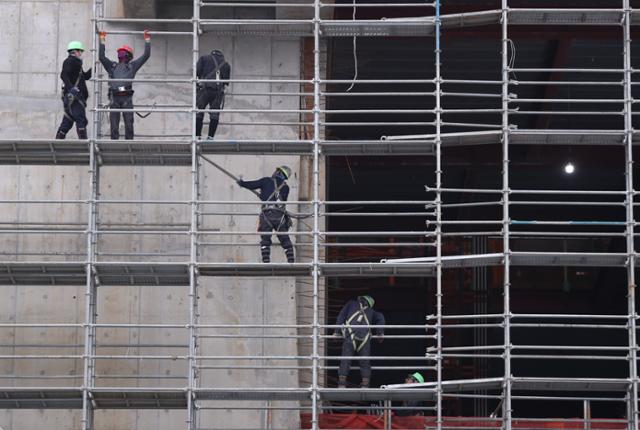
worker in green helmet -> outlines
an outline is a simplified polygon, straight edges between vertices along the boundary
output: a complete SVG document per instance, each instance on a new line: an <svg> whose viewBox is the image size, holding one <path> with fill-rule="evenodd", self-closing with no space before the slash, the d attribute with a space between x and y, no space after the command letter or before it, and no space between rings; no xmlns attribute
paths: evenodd
<svg viewBox="0 0 640 430"><path fill-rule="evenodd" d="M258 230L261 234L260 249L263 263L269 263L270 261L272 239L272 233L275 232L283 249L288 263L295 263L293 243L287 233L292 224L291 219L286 209L286 203L289 193L289 187L286 181L291 177L292 171L290 167L286 166L281 166L276 168L271 177L265 177L251 181L238 180L237 184L241 187L252 190L260 190L259 197L263 202L259 217Z"/></svg>
<svg viewBox="0 0 640 430"><path fill-rule="evenodd" d="M406 400L401 403L402 408L395 411L397 416L412 416L423 415L423 410L419 409L424 406L424 403L418 400ZM408 375L405 379L405 384L424 384L425 380L423 376L420 372L415 372Z"/></svg>
<svg viewBox="0 0 640 430"><path fill-rule="evenodd" d="M339 379L338 388L345 388L352 358L357 355L359 359L361 378L361 388L369 388L371 373L371 366L369 357L371 353L371 325L378 326L385 326L385 319L382 313L378 312L373 309L375 302L371 295L363 295L354 300L348 301L343 307L338 316L336 324L342 326L334 335L343 337L341 360L338 373ZM384 327L376 327L375 331L379 343L383 342Z"/></svg>
<svg viewBox="0 0 640 430"><path fill-rule="evenodd" d="M80 139L88 139L87 131L86 104L88 97L88 89L85 81L90 79L92 74L92 70L83 71L83 67L82 56L84 51L84 47L82 43L78 41L71 41L67 47L68 57L64 60L60 77L63 82L62 94L62 98L64 114L60 125L56 134L56 139L65 139L66 135L75 123L78 137Z"/></svg>

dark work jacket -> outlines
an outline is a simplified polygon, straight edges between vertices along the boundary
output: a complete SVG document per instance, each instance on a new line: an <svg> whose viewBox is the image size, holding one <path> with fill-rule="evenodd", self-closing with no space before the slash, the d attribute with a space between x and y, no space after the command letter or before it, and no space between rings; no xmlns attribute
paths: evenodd
<svg viewBox="0 0 640 430"><path fill-rule="evenodd" d="M63 61L62 69L60 77L63 82L63 93L65 94L69 92L72 87L77 86L81 93L85 101L88 97L88 89L85 81L91 79L92 74L92 70L90 69L85 72L82 68L82 60L74 56L70 55ZM79 82L78 80L78 76L80 76ZM76 80L78 83L76 86Z"/></svg>
<svg viewBox="0 0 640 430"><path fill-rule="evenodd" d="M220 79L225 80L229 80L230 78L231 68L229 64L225 63L225 59L223 55L217 52L214 54L210 54L201 56L198 61L196 67L196 74L198 79L215 79L215 73L213 73L216 67L216 60L218 64L220 72ZM202 83L202 86L210 88L214 88L218 86L214 83ZM221 86L228 86L229 82L224 82ZM213 57L215 54L215 62Z"/></svg>
<svg viewBox="0 0 640 430"><path fill-rule="evenodd" d="M406 409L396 410L396 416L416 416L424 414L424 410L418 409L419 408L424 407L424 403L420 401L416 400L408 400L401 403L401 407L416 408L414 409Z"/></svg>
<svg viewBox="0 0 640 430"><path fill-rule="evenodd" d="M150 42L145 42L145 49L143 55L134 60L132 60L127 63L121 63L113 61L106 57L105 52L105 45L100 42L99 49L99 59L106 71L110 79L134 79L138 71L146 62L150 57L151 46ZM129 90L132 89L132 81L110 81L109 86L110 90L117 92L119 87L125 87Z"/></svg>
<svg viewBox="0 0 640 430"><path fill-rule="evenodd" d="M344 305L337 318L336 325L344 325L349 318L355 313L360 310L360 305L358 300L350 300ZM385 325L385 319L382 313L376 311L367 306L364 309L365 316L366 315L370 325ZM375 329L375 333L380 336L384 334L384 329L380 327ZM364 337L363 334L366 335L366 331L372 330L368 328L366 329L362 329L365 333L356 333L360 337ZM358 326L354 326L354 330L358 331Z"/></svg>
<svg viewBox="0 0 640 430"><path fill-rule="evenodd" d="M275 201L277 200L274 194L276 187L284 183L281 187L279 192L281 201L287 201L289 191L289 187L284 179L277 175L270 177L265 177L252 181L248 181L240 180L238 183L241 187L253 190L260 189L260 199L263 201Z"/></svg>

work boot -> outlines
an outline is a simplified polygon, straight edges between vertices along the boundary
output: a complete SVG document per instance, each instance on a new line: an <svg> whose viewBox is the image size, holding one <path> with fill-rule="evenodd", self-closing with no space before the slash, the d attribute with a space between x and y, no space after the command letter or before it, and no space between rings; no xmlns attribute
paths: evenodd
<svg viewBox="0 0 640 430"><path fill-rule="evenodd" d="M294 252L292 248L289 249L286 249L285 252L288 264L289 263L295 263Z"/></svg>
<svg viewBox="0 0 640 430"><path fill-rule="evenodd" d="M60 139L64 140L66 136L66 133L62 132L63 131L58 130L56 134L55 139Z"/></svg>
<svg viewBox="0 0 640 430"><path fill-rule="evenodd" d="M362 378L361 384L361 388L369 388L369 384L370 382L369 378Z"/></svg>
<svg viewBox="0 0 640 430"><path fill-rule="evenodd" d="M266 246L261 246L261 252L262 262L265 263L270 263L270 247Z"/></svg>
<svg viewBox="0 0 640 430"><path fill-rule="evenodd" d="M346 376L341 376L340 374L338 384L338 388L346 388Z"/></svg>
<svg viewBox="0 0 640 430"><path fill-rule="evenodd" d="M84 140L88 139L87 132L86 128L80 129L82 128L78 128L77 131L78 139L83 140Z"/></svg>

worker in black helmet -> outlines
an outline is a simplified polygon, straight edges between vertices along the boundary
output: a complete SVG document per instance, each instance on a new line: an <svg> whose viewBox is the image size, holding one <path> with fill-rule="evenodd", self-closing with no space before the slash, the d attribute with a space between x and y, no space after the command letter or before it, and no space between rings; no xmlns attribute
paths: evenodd
<svg viewBox="0 0 640 430"><path fill-rule="evenodd" d="M82 43L78 41L71 41L67 47L68 57L64 60L60 77L63 82L62 96L64 115L56 134L56 139L65 139L66 135L75 123L78 137L80 139L88 139L87 132L86 104L88 97L88 90L85 81L90 79L92 74L92 70L83 71L82 62L82 55L84 51L84 47Z"/></svg>
<svg viewBox="0 0 640 430"><path fill-rule="evenodd" d="M294 252L292 243L287 232L291 226L291 219L286 210L285 201L286 203L289 193L289 187L286 182L290 178L292 171L288 166L280 166L275 171L271 177L264 177L260 179L252 181L245 181L240 178L237 182L239 186L252 190L260 189L260 198L264 203L261 208L259 218L258 231L262 232L260 244L261 254L263 263L269 263L272 240L272 232L275 231L280 243L284 250L288 263L294 263Z"/></svg>
<svg viewBox="0 0 640 430"><path fill-rule="evenodd" d="M334 332L335 336L343 337L341 359L338 373L339 379L339 388L345 388L353 356L366 357L371 356L371 325L378 326L385 326L385 319L383 314L372 309L376 301L369 295L365 295L349 301L344 305L338 316L336 324L342 326ZM361 377L361 388L369 388L371 372L370 358L360 358L359 362ZM375 331L379 343L383 342L384 327L376 327Z"/></svg>
<svg viewBox="0 0 640 430"><path fill-rule="evenodd" d="M210 82L200 82L197 87L196 101L197 109L204 109L208 108L216 111L209 112L210 121L207 140L212 140L218 127L220 112L224 105L225 90L229 83L231 68L226 61L222 52L214 49L211 53L200 57L196 66L196 74L198 79L208 80ZM199 139L202 131L204 118L204 112L196 112L196 135Z"/></svg>

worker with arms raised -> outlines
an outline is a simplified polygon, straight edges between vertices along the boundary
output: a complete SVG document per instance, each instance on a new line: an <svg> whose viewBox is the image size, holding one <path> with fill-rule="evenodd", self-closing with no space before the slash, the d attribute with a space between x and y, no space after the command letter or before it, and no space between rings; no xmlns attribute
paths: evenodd
<svg viewBox="0 0 640 430"><path fill-rule="evenodd" d="M100 41L99 50L99 59L111 80L109 84L110 109L133 109L133 104L132 97L134 93L133 87L131 79L134 79L138 71L146 62L150 57L151 49L150 36L148 30L144 30L145 49L143 55L133 61L134 50L126 44L117 49L118 62L113 61L106 57L105 52L105 48L106 32L102 31L99 34ZM116 112L110 112L110 125L111 139L115 140L119 139L119 126L121 113L124 119L125 131L125 139L130 140L134 138L134 111L124 112ZM119 82L118 79L124 79Z"/></svg>

